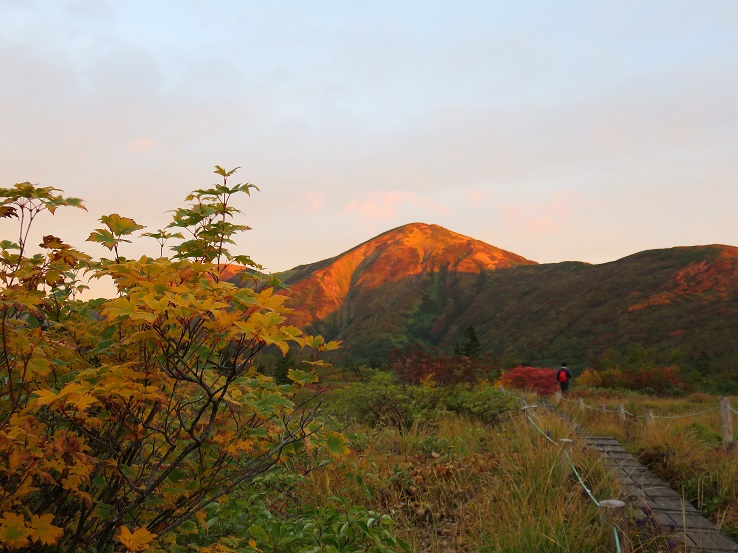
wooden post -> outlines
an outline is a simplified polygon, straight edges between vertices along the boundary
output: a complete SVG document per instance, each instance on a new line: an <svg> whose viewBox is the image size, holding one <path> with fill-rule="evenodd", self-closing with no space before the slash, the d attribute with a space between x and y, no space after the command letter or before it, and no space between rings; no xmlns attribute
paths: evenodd
<svg viewBox="0 0 738 553"><path fill-rule="evenodd" d="M579 407L581 411L585 411L586 409L583 398L580 397L579 400Z"/></svg>
<svg viewBox="0 0 738 553"><path fill-rule="evenodd" d="M726 448L731 446L734 442L734 431L732 415L729 398L727 397L722 397L720 401L721 425L724 444Z"/></svg>
<svg viewBox="0 0 738 553"><path fill-rule="evenodd" d="M620 551L625 553L631 550L628 542L626 505L624 501L613 499L600 501L599 503L600 523L610 535L613 542L615 539L614 533L617 532L620 545Z"/></svg>
<svg viewBox="0 0 738 553"><path fill-rule="evenodd" d="M557 476L559 484L564 485L569 477L571 470L571 462L568 454L574 441L571 439L563 438L559 440L561 447L558 455L557 464Z"/></svg>
<svg viewBox="0 0 738 553"><path fill-rule="evenodd" d="M621 422L624 423L626 422L626 415L624 407L621 403L618 407L618 417Z"/></svg>
<svg viewBox="0 0 738 553"><path fill-rule="evenodd" d="M654 424L655 420L655 418L652 410L648 410L645 416L647 424Z"/></svg>
<svg viewBox="0 0 738 553"><path fill-rule="evenodd" d="M533 416L535 412L537 405L528 405L523 399L524 404L520 409L524 419L528 417L529 416Z"/></svg>
<svg viewBox="0 0 738 553"><path fill-rule="evenodd" d="M605 413L606 411L607 410L605 405L600 405L599 408L600 412Z"/></svg>
<svg viewBox="0 0 738 553"><path fill-rule="evenodd" d="M556 391L554 397L554 403L555 405L559 405L561 401L562 397L561 392Z"/></svg>

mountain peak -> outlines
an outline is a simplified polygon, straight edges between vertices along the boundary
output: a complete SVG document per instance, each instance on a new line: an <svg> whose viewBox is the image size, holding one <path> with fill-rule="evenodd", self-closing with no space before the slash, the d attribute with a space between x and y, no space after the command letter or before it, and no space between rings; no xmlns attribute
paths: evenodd
<svg viewBox="0 0 738 553"><path fill-rule="evenodd" d="M419 266L415 272L432 272L444 267L456 271L477 273L481 271L522 264L536 264L534 262L481 241L456 233L438 225L418 222L407 224L388 231L366 242L357 248L372 247L379 249L394 248L415 250L418 254Z"/></svg>
<svg viewBox="0 0 738 553"><path fill-rule="evenodd" d="M448 230L438 225L417 222L404 225L383 233L333 258L316 263L298 267L282 275L283 280L291 286L293 302L297 305L310 305L312 310L308 313L301 311L299 324L308 324L324 318L338 309L348 295L379 288L385 284L445 271L461 273L476 273L506 267L537 264L520 256L466 236Z"/></svg>

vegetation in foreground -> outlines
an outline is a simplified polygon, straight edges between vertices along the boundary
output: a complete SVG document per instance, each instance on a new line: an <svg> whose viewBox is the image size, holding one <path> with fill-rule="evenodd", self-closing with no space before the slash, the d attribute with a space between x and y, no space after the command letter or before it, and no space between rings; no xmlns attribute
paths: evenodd
<svg viewBox="0 0 738 553"><path fill-rule="evenodd" d="M257 483L272 468L293 457L306 458L306 449L343 451L341 436L322 431L319 406L308 398L296 400L297 393L316 379L310 370L292 369L283 385L255 371L254 360L267 345L286 351L295 347L315 352L335 347L285 324L284 296L274 294L275 283L237 287L219 278L228 262L255 266L247 256L232 256L227 248L236 233L248 228L234 223L233 197L251 193L252 185L227 183L233 172L215 167L223 182L191 193L188 205L175 211L169 228L144 234L159 241L161 257L130 260L121 255L127 241L143 227L132 219L115 214L100 217L102 227L93 231L88 240L108 248L112 258L93 259L54 236L43 236L39 253L33 253L31 227L37 216L65 207L84 208L80 199L62 197L58 189L22 183L0 191L0 217L17 221L17 240L0 242L0 547L4 551L187 551L187 535L207 526L208 508ZM81 273L113 280L119 295L110 300L78 301ZM167 240L176 240L171 258L163 254Z"/></svg>
<svg viewBox="0 0 738 553"><path fill-rule="evenodd" d="M571 437L572 426L552 414L520 412L516 397L498 386L514 388L534 402L533 390L549 395L554 387L546 369L521 367L500 376L485 360L471 356L471 338L457 348L461 358L429 358L420 351L396 362L396 376L383 372L326 394L334 417L328 421L314 402L314 373L284 366L278 382L257 372L255 360L266 345L288 352L290 345L321 351L335 346L284 324L283 298L273 294L275 283L238 288L219 279L224 262L252 263L248 258L230 256L225 246L242 226L231 224L230 196L248 191L251 185L227 186L228 173L217 167L224 183L191 194L192 205L176 211L171 229L146 234L164 246L168 239L181 238L172 258L126 260L118 250L141 225L118 215L103 216L89 239L110 249L114 259L93 260L52 235L43 238L40 254L28 254L28 226L39 213L82 202L27 183L2 191L1 216L20 219L19 242L2 242L0 421L0 545L6 551L137 551L224 552L567 551L611 551L613 535L600 526L596 500L617 497L617 485L596 458L575 442L564 464L559 439ZM593 432L615 435L730 534L738 535L736 453L722 446L712 411L651 426L635 418L623 424L605 412L581 411L566 402L563 408ZM649 408L666 416L708 411L716 399L702 394L667 400L632 393L590 390L571 394L607 405L624 404L631 413ZM108 301L83 302L76 299L82 269L115 280L120 296ZM634 551L667 551L670 537L634 523L630 535ZM672 371L655 371L648 382L686 394ZM638 370L617 383L637 386Z"/></svg>
<svg viewBox="0 0 738 553"><path fill-rule="evenodd" d="M697 393L682 397L658 397L620 391L591 389L583 391L576 391L569 397L577 403L564 401L559 406L593 434L614 436L641 462L681 494L724 532L738 542L738 449L734 443L726 447L722 435L720 414L718 408L720 397L701 393ZM619 420L618 411L621 404L628 414L625 421ZM655 417L655 423L649 425L645 414L650 411ZM579 397L583 399L587 407L583 411L578 404ZM738 405L738 397L731 400L733 406Z"/></svg>
<svg viewBox="0 0 738 553"><path fill-rule="evenodd" d="M486 382L471 386L401 385L389 374L379 372L361 382L332 392L330 400L352 449L348 455L311 475L294 489L308 502L348 501L390 515L395 524L393 534L405 541L411 551L615 551L610 535L602 534L593 502L580 481L571 472L565 480L557 479L559 447L550 441L572 436L572 425L544 410L526 419L517 408L518 396L533 405L543 398L522 388L507 393ZM651 396L634 392L578 388L558 406L594 434L615 436L641 460L710 517L726 533L736 538L738 502L738 461L735 448L725 448L721 442L719 416L713 411L720 398L701 393L675 398ZM657 528L637 505L630 505L628 534L633 551L653 552L675 550L675 535L668 529ZM621 498L617 483L603 470L598 459L579 449L576 440L571 461L596 500ZM650 426L643 417L630 417L625 425L617 419L617 407L622 403L628 412L641 414L648 410L666 418L710 411L693 417L666 419ZM476 414L479 405L487 405L484 423ZM589 408L580 410L579 397Z"/></svg>

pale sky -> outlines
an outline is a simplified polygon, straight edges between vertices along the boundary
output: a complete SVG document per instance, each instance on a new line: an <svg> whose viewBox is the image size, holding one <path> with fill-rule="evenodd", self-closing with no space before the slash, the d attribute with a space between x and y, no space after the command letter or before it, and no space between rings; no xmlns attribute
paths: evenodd
<svg viewBox="0 0 738 553"><path fill-rule="evenodd" d="M212 166L242 167L236 176L262 189L240 204L251 227L235 248L274 272L332 257L384 231L411 222L434 223L542 263L576 260L602 264L647 249L718 243L738 246L738 1L652 1L317 1L0 0L0 187L26 181L57 187L85 200L89 213L70 209L48 218L42 232L51 232L93 254L106 255L104 248L84 241L101 215L113 213L131 217L152 232L166 225L189 191L217 182ZM152 239L123 251L128 256L159 253ZM7 220L0 227L4 238L12 238Z"/></svg>

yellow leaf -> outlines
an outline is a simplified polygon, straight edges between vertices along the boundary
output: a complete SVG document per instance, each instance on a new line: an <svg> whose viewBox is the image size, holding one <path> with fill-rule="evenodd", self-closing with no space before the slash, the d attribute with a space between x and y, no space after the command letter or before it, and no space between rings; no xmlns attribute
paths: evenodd
<svg viewBox="0 0 738 553"><path fill-rule="evenodd" d="M110 215L100 217L99 221L108 226L111 232L117 235L127 235L137 230L143 229L145 227L138 224L132 219L127 217L123 217L115 213Z"/></svg>
<svg viewBox="0 0 738 553"><path fill-rule="evenodd" d="M59 396L67 396L72 394L76 394L84 391L84 386L77 382L70 382L64 386L59 392Z"/></svg>
<svg viewBox="0 0 738 553"><path fill-rule="evenodd" d="M197 520L200 525L205 531L207 533L208 528L207 523L207 513L203 510L199 510L195 515L195 516Z"/></svg>
<svg viewBox="0 0 738 553"><path fill-rule="evenodd" d="M117 537L120 542L130 551L142 551L148 548L149 543L154 540L157 536L144 528L138 528L131 533L126 526L120 526L120 532Z"/></svg>
<svg viewBox="0 0 738 553"><path fill-rule="evenodd" d="M30 521L31 533L31 538L46 545L54 545L64 533L63 529L55 526L51 524L54 518L53 514L45 514L40 516L36 515L32 516Z"/></svg>
<svg viewBox="0 0 738 553"><path fill-rule="evenodd" d="M23 462L27 460L29 456L25 451L20 448L13 448L8 458L8 469L12 472L16 471L20 467Z"/></svg>
<svg viewBox="0 0 738 553"><path fill-rule="evenodd" d="M83 412L87 410L93 404L98 402L97 398L88 393L83 393L81 394L76 394L70 399L70 403L80 411Z"/></svg>
<svg viewBox="0 0 738 553"><path fill-rule="evenodd" d="M55 391L50 389L45 390L39 390L34 393L39 397L36 400L36 405L40 406L52 404L56 400L58 396Z"/></svg>
<svg viewBox="0 0 738 553"><path fill-rule="evenodd" d="M22 547L28 544L28 537L31 531L26 527L24 517L11 512L5 512L0 520L0 544L9 549L13 549Z"/></svg>

